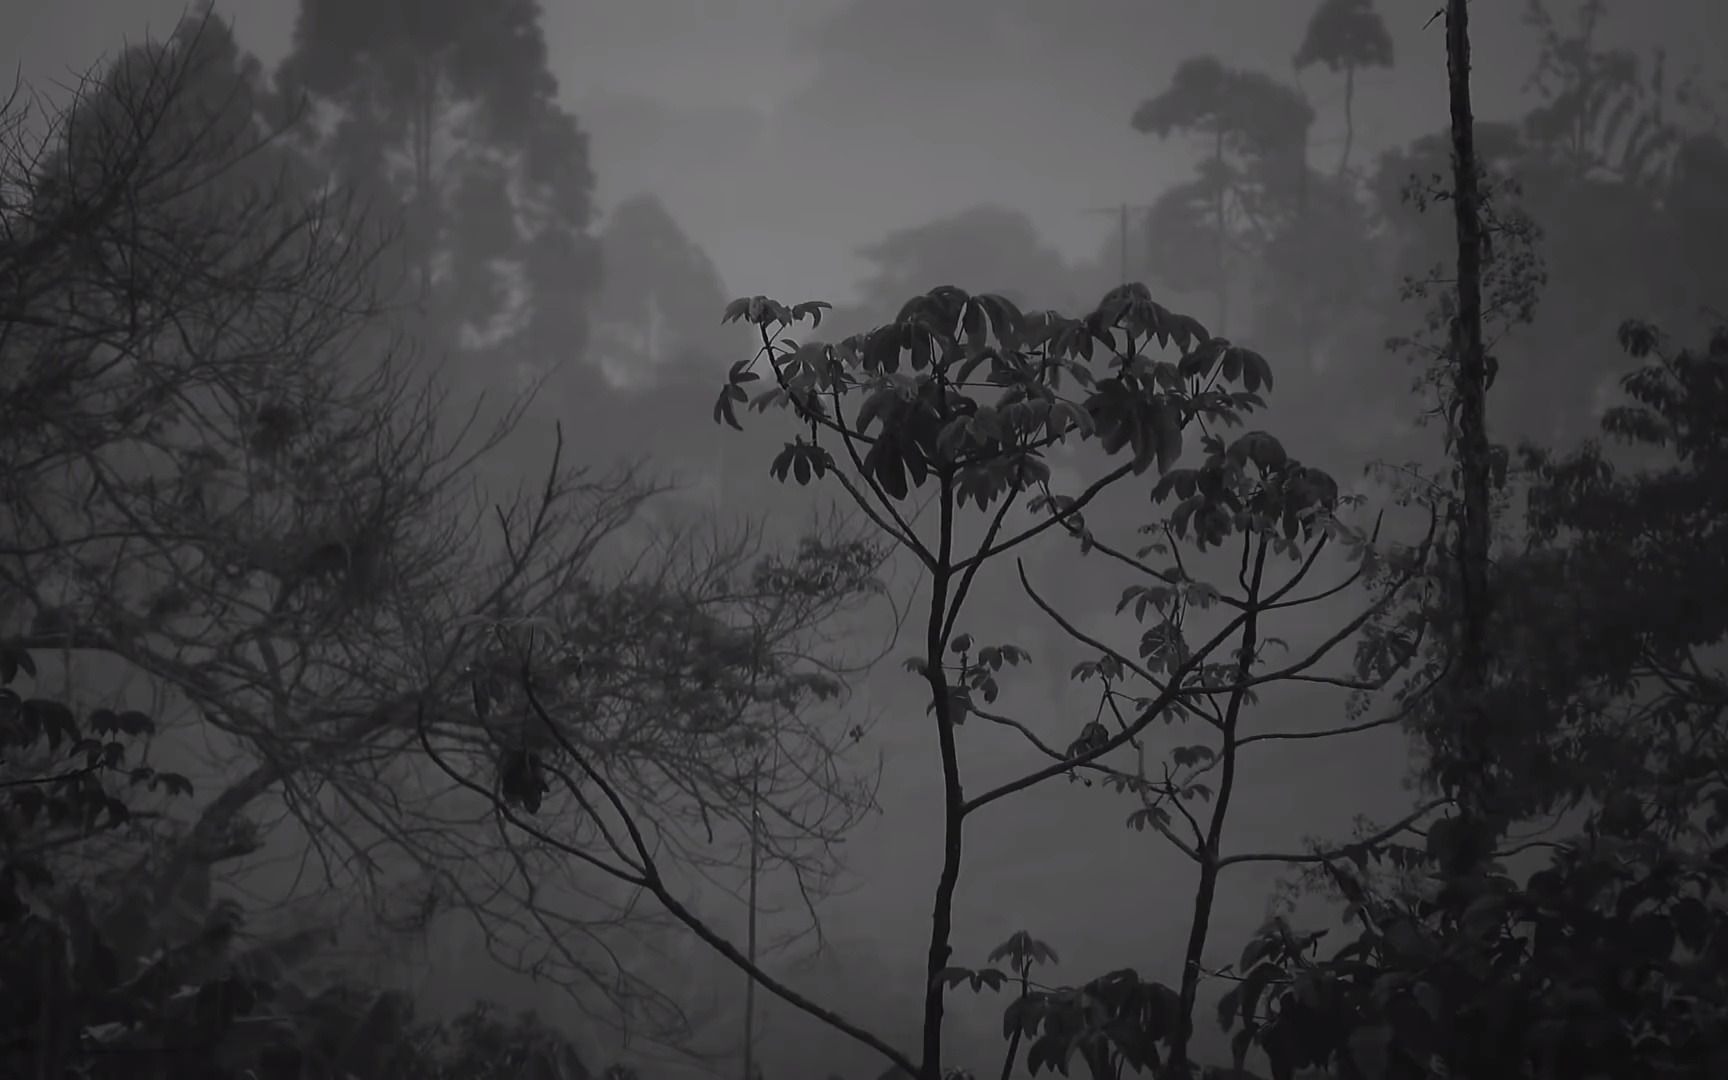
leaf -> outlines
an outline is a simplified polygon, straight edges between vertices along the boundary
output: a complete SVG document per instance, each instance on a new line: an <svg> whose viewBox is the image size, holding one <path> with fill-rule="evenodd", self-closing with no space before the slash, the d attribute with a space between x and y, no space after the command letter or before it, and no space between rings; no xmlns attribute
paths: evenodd
<svg viewBox="0 0 1728 1080"><path fill-rule="evenodd" d="M34 698L22 701L20 712L24 722L47 738L50 748L57 751L62 743L76 741L78 734L75 716L69 708L61 703L46 699Z"/></svg>
<svg viewBox="0 0 1728 1080"><path fill-rule="evenodd" d="M712 412L712 419L716 424L724 423L736 430L740 431L744 430L735 415L735 400L731 391L736 388L728 385L720 391Z"/></svg>
<svg viewBox="0 0 1728 1080"><path fill-rule="evenodd" d="M1670 913L1676 935L1686 948L1695 952L1702 950L1710 935L1710 914L1703 902L1694 897L1684 897L1673 904Z"/></svg>
<svg viewBox="0 0 1728 1080"><path fill-rule="evenodd" d="M886 427L888 411L900 400L900 393L893 387L886 387L870 394L859 408L856 416L854 430L861 434L866 432L872 423L881 418Z"/></svg>
<svg viewBox="0 0 1728 1080"><path fill-rule="evenodd" d="M1156 456L1160 473L1167 473L1180 456L1183 444L1180 412L1168 397L1160 396L1155 403L1152 414L1156 440Z"/></svg>
<svg viewBox="0 0 1728 1080"><path fill-rule="evenodd" d="M809 317L813 329L819 327L822 317L822 312L833 308L830 303L823 301L806 301L793 306L791 314L794 321L800 321Z"/></svg>
<svg viewBox="0 0 1728 1080"><path fill-rule="evenodd" d="M1654 912L1646 912L1633 918L1627 929L1627 934L1634 950L1641 954L1638 960L1665 963L1671 959L1677 937L1674 927L1665 915Z"/></svg>
<svg viewBox="0 0 1728 1080"><path fill-rule="evenodd" d="M1392 998L1385 1011L1396 1035L1396 1043L1401 1053L1417 1060L1427 1060L1438 1048L1438 1037L1435 1018L1422 1003L1420 992L1425 989L1432 995L1432 987L1425 984L1418 984L1414 993L1401 994Z"/></svg>
<svg viewBox="0 0 1728 1080"><path fill-rule="evenodd" d="M1232 1052L1232 1064L1238 1076L1248 1076L1245 1069L1248 1053L1251 1048L1257 1028L1250 1026L1238 1031L1232 1038L1231 1044Z"/></svg>
<svg viewBox="0 0 1728 1080"><path fill-rule="evenodd" d="M901 334L898 326L888 325L879 327L869 332L865 339L863 354L863 362L867 371L891 374L898 370L901 347Z"/></svg>
<svg viewBox="0 0 1728 1080"><path fill-rule="evenodd" d="M1028 1036L1035 1032L1039 1021L1039 1014L1033 998L1026 996L1016 997L1004 1010L1003 1019L1003 1038L1010 1038L1018 1031L1023 1037Z"/></svg>
<svg viewBox="0 0 1728 1080"><path fill-rule="evenodd" d="M1213 760L1215 754L1211 747L1201 744L1196 745L1178 747L1171 751L1172 760L1180 767L1190 767L1205 762Z"/></svg>
<svg viewBox="0 0 1728 1080"><path fill-rule="evenodd" d="M1241 994L1241 983L1235 984L1220 997L1217 1007L1217 1017L1221 1029L1226 1032L1230 1031L1236 1020Z"/></svg>
<svg viewBox="0 0 1728 1080"><path fill-rule="evenodd" d="M1269 985L1285 980L1285 973L1281 967L1269 962L1263 962L1254 967L1240 985L1241 993L1240 1013L1245 1022L1257 1013L1261 996Z"/></svg>
<svg viewBox="0 0 1728 1080"><path fill-rule="evenodd" d="M194 788L190 780L180 774L167 772L157 772L150 782L152 788L159 784L171 796L189 796L193 794Z"/></svg>
<svg viewBox="0 0 1728 1080"><path fill-rule="evenodd" d="M1126 820L1126 825L1137 831L1144 831L1148 828L1158 828L1167 827L1170 823L1171 817L1168 811L1161 807L1153 806L1139 809L1131 813Z"/></svg>
<svg viewBox="0 0 1728 1080"><path fill-rule="evenodd" d="M1390 1027L1376 1024L1351 1030L1348 1041L1351 1057L1364 1080L1384 1080L1387 1074L1392 1034Z"/></svg>
<svg viewBox="0 0 1728 1080"><path fill-rule="evenodd" d="M1622 322L1618 330L1618 339L1622 349L1635 359L1645 359L1656 348L1660 340L1660 332L1650 323L1634 319L1629 319Z"/></svg>
<svg viewBox="0 0 1728 1080"><path fill-rule="evenodd" d="M730 367L728 375L729 384L735 385L757 380L760 378L759 374L748 369L753 360L739 360Z"/></svg>
<svg viewBox="0 0 1728 1080"><path fill-rule="evenodd" d="M949 722L955 726L963 725L972 709L972 704L969 692L964 687L951 687L948 692L948 703L947 718Z"/></svg>

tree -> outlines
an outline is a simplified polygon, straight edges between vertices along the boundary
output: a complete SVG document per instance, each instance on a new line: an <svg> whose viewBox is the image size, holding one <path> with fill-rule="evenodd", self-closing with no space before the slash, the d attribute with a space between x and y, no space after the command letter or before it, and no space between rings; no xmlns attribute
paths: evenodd
<svg viewBox="0 0 1728 1080"><path fill-rule="evenodd" d="M609 212L600 238L605 280L596 300L596 354L599 364L616 383L634 388L662 380L662 371L693 376L693 369L705 363L717 368L721 360L706 339L712 336L712 311L724 304L723 284L711 260L684 232L657 197L644 194L624 200Z"/></svg>
<svg viewBox="0 0 1728 1080"><path fill-rule="evenodd" d="M1394 61L1393 43L1371 0L1321 0L1309 22L1304 38L1292 60L1298 73L1319 63L1335 74L1343 73L1345 134L1337 171L1340 176L1347 173L1355 135L1354 116L1355 76L1359 70L1393 67Z"/></svg>
<svg viewBox="0 0 1728 1080"><path fill-rule="evenodd" d="M407 206L402 248L422 324L418 338L428 346L457 347L464 383L470 384L491 355L538 378L582 350L588 334L588 301L599 283L598 248L589 234L593 180L586 137L557 99L535 0L482 7L454 0L428 6L303 0L291 49L277 76L284 88L330 108L333 123L308 130L313 156L376 207ZM593 380L583 381L580 364L563 363L558 411L586 407Z"/></svg>
<svg viewBox="0 0 1728 1080"><path fill-rule="evenodd" d="M1512 440L1528 437L1546 445L1576 444L1591 433L1590 418L1614 389L1612 364L1580 369L1576 357L1601 358L1599 344L1630 314L1693 334L1709 329L1703 317L1714 298L1704 284L1716 279L1724 225L1720 213L1682 191L1701 191L1696 182L1720 183L1723 155L1697 115L1706 100L1696 86L1668 71L1659 52L1651 65L1625 49L1605 47L1593 33L1602 4L1580 6L1576 26L1563 26L1539 5L1531 10L1542 40L1529 84L1541 100L1523 117L1511 123L1478 124L1477 143L1491 193L1487 266L1511 270L1540 246L1542 267L1526 266L1506 276L1508 301L1520 288L1525 295L1498 311L1490 302L1490 352L1497 364L1494 425ZM1385 155L1370 186L1398 266L1417 279L1437 284L1429 268L1446 262L1453 240L1440 218L1418 212L1443 186L1434 181L1448 169L1449 138L1438 132ZM1530 321L1539 291L1542 316L1512 338L1501 340L1505 326ZM1387 308L1387 333L1400 328L1404 317ZM1517 253L1502 259L1502 246Z"/></svg>
<svg viewBox="0 0 1728 1080"><path fill-rule="evenodd" d="M1167 1044L1171 1070L1185 1072L1210 910L1220 871L1230 865L1303 856L1222 853L1219 847L1239 750L1253 742L1367 730L1385 719L1331 732L1245 732L1239 720L1256 687L1303 674L1400 596L1425 561L1425 544L1378 553L1368 539L1333 517L1338 491L1329 477L1296 461L1266 432L1203 437L1204 461L1177 469L1187 425L1225 424L1256 408L1270 377L1265 359L1152 302L1143 285L1116 288L1084 319L1026 314L1000 296L942 287L908 302L896 321L836 345L782 339L797 321L820 322L826 303L785 306L762 296L734 301L725 318L755 326L763 343L756 359L737 362L715 407L716 419L737 425L738 405L784 409L801 431L772 464L778 478L837 483L876 527L922 570L923 641L905 666L924 684L943 780L942 848L925 970L922 1050L908 1054L772 975L679 898L628 801L535 686L548 661L525 666L520 682L554 757L570 768L546 781L604 835L612 853L603 861L570 844L570 857L652 894L667 911L770 992L882 1055L893 1067L924 1078L943 1076L945 996L954 985L1001 987L1004 971L960 968L952 957L953 901L963 862L965 824L974 814L1054 778L1098 776L1139 803L1131 823L1161 834L1195 862L1200 876L1186 967L1175 990L1122 971L1102 979L1128 1012L1087 1023L1091 990L1049 995L1026 1019L1033 1069L1085 1051L1102 1071L1158 1063ZM997 705L1009 672L1031 660L1020 646L977 638L958 624L984 569L1042 538L1063 535L1134 573L1120 605L1142 623L1138 659L1077 629L1018 571L1032 604L1099 654L1075 674L1103 682L1096 719L1073 729L1040 732ZM1262 670L1273 613L1309 602L1298 590L1331 540L1358 554L1364 563L1350 579L1374 583L1369 608L1287 665ZM1108 488L1156 468L1155 500L1174 500L1169 517L1146 528L1166 538L1136 553L1102 535L1085 518ZM1008 729L1033 763L1016 778L969 795L956 731L967 722ZM1089 484L1071 494L1053 489L1045 452L1068 436L1100 447L1103 465ZM1151 728L1193 721L1214 729L1221 747L1178 747L1163 777L1147 772ZM1240 545L1240 592L1206 585L1173 548L1192 542L1202 563ZM1413 641L1378 651L1384 670L1397 671ZM1216 802L1204 825L1183 804L1198 798ZM1141 350L1173 343L1181 359L1159 361ZM752 401L748 389L761 367L774 381ZM914 517L906 508L928 498L935 513ZM1281 558L1294 560L1283 581L1270 576ZM1216 796L1199 777L1221 769ZM1147 560L1156 551L1176 561L1168 567ZM1221 627L1196 613L1219 608ZM1007 528L1016 507L1031 518Z"/></svg>
<svg viewBox="0 0 1728 1080"><path fill-rule="evenodd" d="M1136 129L1165 139L1180 131L1210 138L1209 155L1193 180L1169 188L1156 200L1146 224L1146 238L1168 287L1213 293L1222 320L1239 300L1248 301L1245 336L1257 344L1293 350L1301 363L1287 373L1286 388L1297 407L1279 420L1300 423L1301 406L1336 378L1335 368L1322 375L1316 368L1347 352L1363 320L1361 298L1383 274L1382 246L1375 239L1373 217L1350 176L1320 173L1309 165L1308 143L1315 116L1300 91L1259 73L1225 68L1211 57L1185 61L1165 92L1143 104L1132 120ZM1302 434L1335 441L1342 433L1328 430Z"/></svg>
<svg viewBox="0 0 1728 1080"><path fill-rule="evenodd" d="M249 989L211 976L201 938L153 956L127 955L115 932L114 912L93 905L79 875L80 856L107 840L139 834L161 811L144 807L193 790L182 775L158 771L140 759L140 744L156 730L152 718L136 710L96 709L81 719L69 705L48 696L32 652L8 646L0 649L0 878L0 983L7 1005L0 1013L0 1059L14 1075L87 1075L101 1050L140 1027L210 1041L220 1038L246 1006L211 1007L234 991L243 996ZM171 1002L168 992L186 985L196 994L194 1001ZM21 695L25 679L36 684L30 697Z"/></svg>
<svg viewBox="0 0 1728 1080"><path fill-rule="evenodd" d="M801 551L782 552L755 528L652 526L640 512L663 488L635 472L591 473L553 460L533 490L475 495L474 465L510 426L447 429L438 392L378 347L366 224L336 190L310 179L262 116L259 70L235 49L224 24L209 17L124 54L36 144L15 125L0 260L6 523L0 554L8 647L70 652L91 672L129 670L171 699L159 746L187 758L209 745L219 756L191 822L164 859L134 862L128 901L152 910L185 892L207 897L213 876L266 841L322 862L321 894L415 927L450 909L476 917L500 960L553 976L601 1017L651 1011L649 1031L677 1030L675 1001L616 972L597 939L630 930L630 900L544 866L533 842L500 843L494 823L419 752L428 742L531 800L536 779L517 698L477 702L501 638L562 618L594 659L587 702L596 750L662 826L667 852L715 820L747 814L732 757L704 758L732 720L783 744L763 770L771 858L795 864L818 892L836 837L869 802L868 773L827 754L851 739L819 727L807 699L836 690L845 666L821 648L824 622L868 598L868 552L834 526ZM826 680L774 677L775 665L820 654L835 663ZM726 848L689 844L693 875L722 864ZM419 884L423 903L402 903L404 885Z"/></svg>
<svg viewBox="0 0 1728 1080"><path fill-rule="evenodd" d="M986 272L1002 276L1001 293L1018 303L1034 297L1060 299L1070 292L1070 274L1059 253L1047 244L1026 215L997 205L979 205L944 218L897 230L858 252L872 267L860 286L860 311L839 313L840 325L863 329L877 324L900 306L906 296L916 295L950 281L971 279Z"/></svg>
<svg viewBox="0 0 1728 1080"><path fill-rule="evenodd" d="M1559 459L1531 450L1526 549L1492 568L1486 554L1492 466L1483 429L1479 291L1482 277L1468 80L1469 39L1463 2L1447 10L1454 127L1459 299L1452 307L1455 391L1464 400L1451 442L1463 495L1458 546L1435 612L1435 652L1423 668L1458 668L1456 691L1434 696L1420 716L1429 751L1427 778L1461 794L1459 812L1430 826L1424 848L1366 846L1350 867L1323 867L1363 932L1326 962L1307 959L1313 938L1276 921L1244 953L1243 966L1258 965L1219 1018L1268 1050L1277 1076L1308 1064L1336 1064L1347 1075L1503 1075L1706 1076L1728 1061L1720 1033L1728 992L1717 957L1728 921L1720 896L1728 866L1714 730L1727 703L1720 674L1699 666L1698 647L1721 640L1723 628L1713 616L1673 618L1683 604L1650 603L1683 576L1689 589L1717 577L1718 551L1692 562L1694 536L1708 545L1722 500L1693 486L1717 466L1726 335L1705 353L1668 354L1648 324L1625 323L1621 341L1635 357L1657 360L1623 381L1636 404L1609 412L1604 428L1651 451L1672 444L1675 458L1622 478L1596 445ZM1582 809L1581 829L1567 840L1544 840L1507 841L1507 831L1522 819ZM1504 862L1532 846L1552 849L1551 862L1518 884ZM1415 876L1381 889L1367 875L1369 862L1384 860ZM1679 492L1698 495L1685 509L1666 500ZM1654 529L1621 524L1651 513Z"/></svg>
<svg viewBox="0 0 1728 1080"><path fill-rule="evenodd" d="M1217 324L1222 332L1229 323L1233 249L1256 246L1238 237L1263 237L1275 220L1293 209L1282 201L1291 189L1288 179L1304 174L1307 133L1315 119L1312 110L1297 92L1260 73L1229 68L1213 56L1186 59L1175 71L1168 89L1139 105L1130 122L1135 130L1164 139L1180 133L1203 138L1208 153L1195 180L1166 192L1158 201L1148 225L1155 251L1167 251L1173 261L1159 273L1175 287L1209 286L1217 300ZM1200 249L1183 243L1183 237L1208 235L1205 261L1197 264Z"/></svg>
<svg viewBox="0 0 1728 1080"><path fill-rule="evenodd" d="M1705 350L1671 352L1647 324L1627 323L1622 341L1634 357L1652 360L1623 380L1632 402L1608 413L1603 431L1643 459L1616 466L1600 444L1560 456L1530 451L1528 549L1497 569L1488 643L1497 660L1487 691L1498 799L1508 822L1536 825L1499 843L1454 817L1435 824L1419 847L1397 842L1364 847L1355 860L1321 868L1362 932L1325 961L1306 955L1313 937L1274 923L1243 953L1248 979L1219 1015L1269 1051L1276 1071L1327 1060L1370 1074L1425 1076L1436 1057L1456 1074L1709 1077L1728 1061L1720 1024L1728 1009L1723 949L1728 940L1728 790L1723 786L1721 720L1728 703L1728 675L1707 657L1727 633L1713 587L1721 578L1721 409L1728 363L1728 334L1718 334ZM1459 761L1454 737L1436 741L1431 769ZM1520 880L1510 867L1528 852L1551 853ZM1391 881L1374 879L1379 865L1400 870Z"/></svg>
<svg viewBox="0 0 1728 1080"><path fill-rule="evenodd" d="M153 1078L192 1074L238 1080L249 1075L298 1080L341 1076L377 1080L482 1077L488 1068L564 1080L589 1076L567 1040L530 1015L503 1022L482 1001L447 1025L420 1021L402 994L310 971L309 962L330 953L333 927L316 923L273 933L252 929L250 913L232 898L178 896L166 904L142 903L130 877L140 856L173 836L172 804L194 790L186 778L147 763L155 722L137 709L96 708L82 718L67 704L46 695L50 675L29 651L0 647L0 946L0 988L8 1007L0 1012L0 1058L7 1075Z"/></svg>

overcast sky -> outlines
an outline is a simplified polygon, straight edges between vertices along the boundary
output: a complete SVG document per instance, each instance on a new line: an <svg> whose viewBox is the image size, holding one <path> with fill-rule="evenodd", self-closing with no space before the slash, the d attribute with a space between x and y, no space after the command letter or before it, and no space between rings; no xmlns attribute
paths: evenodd
<svg viewBox="0 0 1728 1080"><path fill-rule="evenodd" d="M605 203L646 188L660 193L720 266L731 291L844 298L859 269L850 252L891 229L990 200L1026 210L1055 245L1073 256L1097 250L1111 226L1083 208L1146 199L1186 168L1182 150L1130 132L1126 120L1139 100L1157 92L1178 60L1200 51L1283 74L1312 5L1302 0L1073 0L1063 5L1007 0L866 0L866 12L816 50L822 25L845 0L549 0L544 21L554 67L567 99L595 134L595 157ZM186 6L178 0L13 0L0 6L0 39L29 79L62 77L145 32L164 33ZM1400 48L1397 69L1363 75L1358 110L1359 144L1372 148L1438 127L1445 119L1443 45L1437 26L1423 31L1436 0L1386 0L1380 6ZM1639 46L1666 40L1681 60L1728 54L1728 5L1719 0L1623 1L1611 36ZM961 76L943 84L906 43L937 9L970 11L1032 11L1033 26L980 61L957 40ZM1506 111L1527 72L1530 38L1518 23L1523 0L1477 4L1478 92L1488 115ZM290 0L223 0L242 42L270 63L285 51L297 6ZM863 71L841 74L835 51L857 42L885 41L906 66L875 57ZM1302 81L1324 117L1317 141L1337 138L1326 126L1338 98L1336 80L1312 71Z"/></svg>

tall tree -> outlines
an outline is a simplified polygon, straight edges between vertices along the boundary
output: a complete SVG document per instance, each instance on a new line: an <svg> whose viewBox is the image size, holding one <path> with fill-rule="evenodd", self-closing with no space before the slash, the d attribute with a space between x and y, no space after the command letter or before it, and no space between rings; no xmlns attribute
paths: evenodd
<svg viewBox="0 0 1728 1080"><path fill-rule="evenodd" d="M382 0L302 0L290 52L277 73L285 91L308 94L325 109L325 118L310 130L316 153L342 182L367 196L376 208L405 207L401 247L419 312L420 341L429 349L455 349L467 387L486 386L485 372L498 370L477 357L497 356L533 377L560 366L565 379L559 407L577 407L593 381L580 362L588 331L588 300L599 284L598 247L590 233L593 182L587 138L557 99L558 85L549 68L537 0L478 5L459 0L403 4Z"/></svg>
<svg viewBox="0 0 1728 1080"><path fill-rule="evenodd" d="M1452 411L1454 425L1449 431L1461 498L1460 515L1456 521L1460 614L1458 648L1463 730L1460 741L1472 766L1486 771L1486 723L1480 696L1487 677L1487 629L1490 610L1489 571L1492 501L1490 446L1487 430L1486 396L1489 380L1484 336L1482 255L1488 239L1484 228L1480 173L1475 148L1467 0L1450 0L1445 14L1452 152L1452 197L1456 234L1456 291L1450 349L1454 372ZM1492 812L1486 786L1471 792L1464 805L1468 813L1482 817Z"/></svg>
<svg viewBox="0 0 1728 1080"><path fill-rule="evenodd" d="M1140 104L1130 120L1135 130L1164 139L1183 133L1200 139L1204 155L1197 178L1160 196L1147 224L1154 253L1165 260L1159 276L1177 288L1207 287L1214 293L1218 332L1229 333L1235 257L1244 250L1255 251L1278 219L1291 214L1290 195L1306 168L1305 151L1314 113L1297 91L1261 73L1230 68L1214 57L1202 56L1183 61L1162 93ZM1205 248L1189 247L1185 239L1207 237Z"/></svg>
<svg viewBox="0 0 1728 1080"><path fill-rule="evenodd" d="M1002 294L1019 303L1035 296L1060 298L1069 292L1070 276L1060 253L1049 245L1026 214L997 205L981 204L948 216L892 231L882 239L861 248L857 254L871 266L860 286L862 311L842 313L838 325L846 329L860 329L877 324L897 310L906 297L958 281L989 275ZM859 321L854 327L847 315Z"/></svg>
<svg viewBox="0 0 1728 1080"><path fill-rule="evenodd" d="M710 258L686 234L658 197L641 193L621 202L608 213L600 237L605 279L595 301L594 357L615 385L649 387L669 376L696 375L694 369L706 364L708 377L697 376L705 387L724 356L716 345L712 311L725 303L723 282Z"/></svg>
<svg viewBox="0 0 1728 1080"><path fill-rule="evenodd" d="M1125 285L1085 316L1029 315L996 294L974 296L948 285L903 304L897 320L836 344L786 339L795 322L820 323L821 301L789 306L758 295L727 306L726 321L744 321L760 334L759 353L733 364L714 417L736 427L741 407L781 410L795 433L770 468L780 480L835 483L924 575L916 595L923 630L916 654L905 662L931 717L943 793L927 950L916 991L922 996L921 1048L912 1054L778 979L671 890L653 843L588 749L567 736L567 722L528 694L539 721L556 743L546 751L571 770L559 776L562 796L600 817L611 854L598 861L572 844L572 858L642 890L773 994L923 1080L939 1080L953 1065L944 1029L950 990L1004 986L1011 975L993 965L974 970L955 963L956 905L969 821L1060 777L1099 782L1135 798L1132 825L1161 835L1197 866L1194 917L1175 989L1130 970L1117 971L1082 986L1030 995L1025 966L1048 949L1019 934L990 959L1015 956L1022 997L1010 1006L1006 1028L1028 1036L1027 1063L1033 1071L1083 1055L1097 1079L1164 1065L1177 1077L1194 1072L1190 1044L1218 878L1230 866L1304 856L1223 852L1221 840L1243 749L1256 742L1347 734L1383 723L1366 722L1333 731L1248 733L1241 724L1256 687L1286 679L1335 680L1306 673L1401 596L1422 570L1427 542L1384 551L1333 513L1341 504L1336 483L1292 457L1272 435L1251 430L1233 441L1207 431L1192 467L1176 467L1193 426L1232 424L1261 405L1258 391L1270 384L1266 360L1152 301L1143 285ZM1102 684L1087 723L1055 727L1015 716L998 700L1013 670L1032 661L1025 648L967 631L961 620L980 618L971 602L990 564L1013 560L1029 603L1096 655L1074 675ZM1085 632L1033 583L1019 554L1041 539L1063 537L1128 573L1118 615L1132 609L1140 640L1137 658ZM1270 666L1271 618L1366 580L1373 586L1367 609L1287 664ZM1160 533L1168 543L1119 543L1087 522L1108 489L1145 476L1166 515L1137 531ZM959 730L968 724L1006 732L1028 763L1016 777L969 791L970 761ZM1303 584L1323 550L1336 541L1361 560L1349 583L1306 593ZM1066 439L1096 444L1086 476L1057 478L1046 455ZM1195 723L1217 735L1214 746L1155 746L1154 726ZM1234 585L1194 577L1204 562L1235 574ZM1397 648L1380 650L1386 671L1402 665ZM1002 1068L1010 1074L1022 1041L1017 1034ZM1199 816L1183 804L1203 799L1215 804ZM1161 360L1149 351L1171 345L1178 354ZM1200 778L1217 769L1217 793ZM773 379L753 400L748 386Z"/></svg>
<svg viewBox="0 0 1728 1080"><path fill-rule="evenodd" d="M1309 22L1303 40L1294 57L1294 65L1298 73L1319 63L1335 74L1342 73L1344 80L1344 110L1345 132L1336 172L1342 176L1347 172L1355 138L1354 109L1356 72L1376 67L1389 69L1394 63L1393 43L1371 0L1322 0Z"/></svg>
<svg viewBox="0 0 1728 1080"><path fill-rule="evenodd" d="M1612 366L1580 367L1579 360L1604 361L1598 342L1612 336L1619 320L1630 313L1682 332L1701 333L1708 329L1709 283L1720 275L1728 222L1713 200L1695 195L1728 176L1728 156L1705 130L1705 101L1688 80L1674 77L1658 52L1653 62L1597 39L1602 3L1579 6L1577 20L1564 22L1536 4L1531 16L1542 36L1530 77L1537 103L1515 122L1477 124L1477 141L1486 184L1493 190L1485 225L1495 237L1485 258L1489 350L1497 368L1494 423L1510 437L1575 445L1593 430L1592 416L1613 390ZM1419 213L1436 191L1428 180L1448 169L1449 138L1438 132L1386 154L1370 186L1399 268L1430 287L1443 283L1431 269L1446 262L1455 240L1440 216ZM1524 265L1538 250L1529 243L1540 235L1541 267ZM1531 321L1515 338L1504 337L1508 326ZM1402 322L1393 306L1385 314Z"/></svg>

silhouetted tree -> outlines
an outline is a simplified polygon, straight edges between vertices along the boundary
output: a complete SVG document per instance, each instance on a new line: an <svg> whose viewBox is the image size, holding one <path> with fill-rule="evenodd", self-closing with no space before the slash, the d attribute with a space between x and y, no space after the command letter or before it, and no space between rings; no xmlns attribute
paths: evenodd
<svg viewBox="0 0 1728 1080"><path fill-rule="evenodd" d="M1355 136L1354 111L1356 73L1361 70L1392 67L1394 62L1393 43L1371 0L1321 0L1309 22L1302 42L1293 59L1297 72L1319 63L1344 78L1344 109L1345 133L1337 170L1340 176L1347 173Z"/></svg>
<svg viewBox="0 0 1728 1080"><path fill-rule="evenodd" d="M377 209L406 208L401 239L420 319L418 339L438 359L450 352L463 388L500 389L497 360L533 379L559 370L554 413L588 407L595 381L582 361L589 331L589 301L601 280L597 244L590 234L593 180L587 137L558 101L535 0L478 6L459 0L406 5L375 0L302 0L290 52L277 75L286 92L310 94L322 112L307 133L315 157Z"/></svg>

